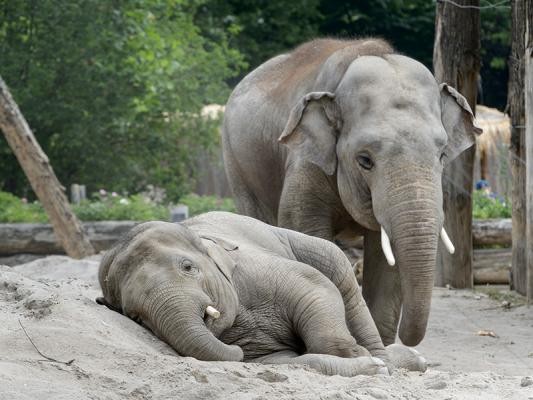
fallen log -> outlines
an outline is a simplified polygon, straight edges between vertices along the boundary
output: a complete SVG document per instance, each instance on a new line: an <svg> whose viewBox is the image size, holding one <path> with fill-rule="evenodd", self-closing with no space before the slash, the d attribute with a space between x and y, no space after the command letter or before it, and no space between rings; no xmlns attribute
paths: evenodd
<svg viewBox="0 0 533 400"><path fill-rule="evenodd" d="M509 284L512 258L512 248L506 248L504 249L475 249L473 255L473 264L474 284Z"/></svg>
<svg viewBox="0 0 533 400"><path fill-rule="evenodd" d="M512 224L511 219L490 219L486 220L473 220L473 241L474 247L485 245L492 245L511 246L511 238Z"/></svg>
<svg viewBox="0 0 533 400"><path fill-rule="evenodd" d="M64 254L65 252L59 243L50 224L15 223L17 224L0 224L0 255L4 256L22 253L33 254ZM96 251L106 250L114 244L121 236L127 232L139 222L132 221L99 221L97 222L87 222L83 223L83 227L88 237L90 242Z"/></svg>

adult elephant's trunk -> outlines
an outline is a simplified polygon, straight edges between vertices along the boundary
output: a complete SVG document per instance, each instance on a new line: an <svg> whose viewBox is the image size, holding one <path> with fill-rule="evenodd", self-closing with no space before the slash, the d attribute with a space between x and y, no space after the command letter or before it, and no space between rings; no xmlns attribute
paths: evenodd
<svg viewBox="0 0 533 400"><path fill-rule="evenodd" d="M243 357L242 349L237 346L226 345L215 337L211 331L206 327L204 320L205 311L209 303L203 294L182 293L182 289L174 286L170 286L161 289L146 302L146 311L149 320L147 324L149 328L176 350L181 356L189 356L206 361L241 361Z"/></svg>
<svg viewBox="0 0 533 400"><path fill-rule="evenodd" d="M410 346L415 346L423 339L426 330L429 314L433 284L439 234L442 224L441 190L431 179L418 179L415 183L398 185L396 190L390 193L389 199L397 199L396 203L389 206L388 218L384 222L384 229L390 237L391 245L395 260L395 268L399 268L403 304L399 332L399 336L403 343Z"/></svg>

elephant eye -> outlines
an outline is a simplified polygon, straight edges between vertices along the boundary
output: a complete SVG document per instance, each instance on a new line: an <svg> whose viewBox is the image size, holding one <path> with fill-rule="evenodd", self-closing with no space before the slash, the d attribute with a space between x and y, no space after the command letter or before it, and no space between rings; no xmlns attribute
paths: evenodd
<svg viewBox="0 0 533 400"><path fill-rule="evenodd" d="M356 157L357 161L362 168L366 170L370 170L373 168L374 164L371 158L366 154L361 154Z"/></svg>
<svg viewBox="0 0 533 400"><path fill-rule="evenodd" d="M440 162L443 163L446 161L447 157L446 153L444 151L440 156Z"/></svg>
<svg viewBox="0 0 533 400"><path fill-rule="evenodd" d="M183 260L180 264L180 269L185 272L190 274L194 274L198 272L198 268L189 260Z"/></svg>

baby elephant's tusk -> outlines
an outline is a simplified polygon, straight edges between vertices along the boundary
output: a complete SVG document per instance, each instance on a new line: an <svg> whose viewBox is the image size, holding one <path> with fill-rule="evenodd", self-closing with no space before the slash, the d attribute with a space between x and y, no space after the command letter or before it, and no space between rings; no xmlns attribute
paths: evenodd
<svg viewBox="0 0 533 400"><path fill-rule="evenodd" d="M217 319L220 317L220 313L218 310L211 306L207 306L206 310L205 312L209 315L215 319Z"/></svg>
<svg viewBox="0 0 533 400"><path fill-rule="evenodd" d="M447 233L443 227L441 231L441 238L446 248L449 252L449 253L454 254L455 250L454 246L451 241Z"/></svg>
<svg viewBox="0 0 533 400"><path fill-rule="evenodd" d="M381 227L381 239L382 249L387 261L390 266L394 266L395 264L395 258L393 254L389 238L383 227Z"/></svg>

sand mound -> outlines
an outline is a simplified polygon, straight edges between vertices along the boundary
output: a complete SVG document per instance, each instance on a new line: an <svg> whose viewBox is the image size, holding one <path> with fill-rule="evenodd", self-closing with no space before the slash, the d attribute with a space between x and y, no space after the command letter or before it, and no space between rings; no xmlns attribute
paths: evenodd
<svg viewBox="0 0 533 400"><path fill-rule="evenodd" d="M492 309L509 332L498 330L499 338L476 336L460 318L450 317L455 307L468 312L466 304L479 308L490 308L498 303L463 292L437 290L427 340L419 348L433 365L425 374L397 372L392 376L327 377L300 366L275 366L221 362L203 362L177 356L173 350L136 323L95 303L94 298L101 294L96 279L98 258L76 261L67 257L53 256L12 268L0 266L0 399L220 399L479 399L533 399L533 382L524 377L533 373L533 337L533 310L522 307L506 312L502 321L503 310ZM22 326L43 355L58 361L49 361L39 354L23 331ZM482 353L493 354L492 363L487 363ZM503 345L513 348L513 352L497 350ZM464 315L471 321L477 316Z"/></svg>

